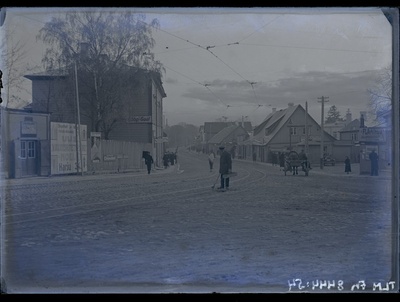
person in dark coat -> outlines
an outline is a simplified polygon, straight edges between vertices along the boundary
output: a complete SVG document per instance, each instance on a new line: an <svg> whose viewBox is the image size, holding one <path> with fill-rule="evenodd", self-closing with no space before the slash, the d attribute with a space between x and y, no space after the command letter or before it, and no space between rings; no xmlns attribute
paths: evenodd
<svg viewBox="0 0 400 302"><path fill-rule="evenodd" d="M348 156L347 155L344 162L345 164L345 171L348 175L351 171L351 165L350 160Z"/></svg>
<svg viewBox="0 0 400 302"><path fill-rule="evenodd" d="M229 177L224 179L223 175L231 172L232 170L232 159L230 153L225 150L224 146L220 146L219 148L220 152L220 165L219 172L221 176L221 185L218 189L222 191L228 190L229 188Z"/></svg>
<svg viewBox="0 0 400 302"><path fill-rule="evenodd" d="M369 158L371 163L371 176L378 176L378 154L374 151L376 150L371 150L373 151L369 154Z"/></svg>
<svg viewBox="0 0 400 302"><path fill-rule="evenodd" d="M279 163L281 170L284 170L285 166L285 156L284 152L280 152L279 155Z"/></svg>
<svg viewBox="0 0 400 302"><path fill-rule="evenodd" d="M168 156L167 152L165 152L163 158L163 162L165 170L166 169L168 168Z"/></svg>
<svg viewBox="0 0 400 302"><path fill-rule="evenodd" d="M146 153L145 159L145 163L147 167L148 174L150 174L152 165L153 163L154 162L152 157L150 153Z"/></svg>

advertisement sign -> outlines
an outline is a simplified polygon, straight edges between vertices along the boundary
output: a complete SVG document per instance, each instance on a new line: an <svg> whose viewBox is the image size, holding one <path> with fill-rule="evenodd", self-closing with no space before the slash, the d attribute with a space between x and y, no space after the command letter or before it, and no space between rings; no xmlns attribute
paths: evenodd
<svg viewBox="0 0 400 302"><path fill-rule="evenodd" d="M152 123L152 117L150 116L134 116L128 120L130 121L128 122L133 123Z"/></svg>
<svg viewBox="0 0 400 302"><path fill-rule="evenodd" d="M360 142L385 142L386 140L385 136L385 132L384 128L376 127L371 127L367 128L361 128L360 131Z"/></svg>
<svg viewBox="0 0 400 302"><path fill-rule="evenodd" d="M81 144L76 144L77 141L76 136L77 133L75 124L51 122L51 175L64 174L77 173L77 153L82 155L82 159L81 168L78 172L87 171L87 141L86 137L87 129L87 125L80 125L80 132Z"/></svg>
<svg viewBox="0 0 400 302"><path fill-rule="evenodd" d="M36 136L37 134L37 129L36 122L30 121L21 121L21 136Z"/></svg>

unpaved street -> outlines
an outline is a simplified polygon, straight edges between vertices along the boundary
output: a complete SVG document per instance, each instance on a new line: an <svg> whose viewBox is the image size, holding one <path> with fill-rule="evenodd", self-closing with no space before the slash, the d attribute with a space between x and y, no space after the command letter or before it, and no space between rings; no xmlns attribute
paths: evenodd
<svg viewBox="0 0 400 302"><path fill-rule="evenodd" d="M211 188L217 176L218 160L214 172L209 172L206 155L182 151L179 155L179 165L148 174L144 172L9 180L3 186L4 204L3 223L4 233L2 262L3 278L3 291L10 293L49 293L53 292L96 293L144 293L275 292L314 292L385 291L385 287L395 290L399 286L391 281L391 177L330 174L330 166L322 171L315 167L307 178L301 171L298 176L284 175L278 166L238 160L233 160L233 169L239 175L231 179L231 191L217 192Z"/></svg>

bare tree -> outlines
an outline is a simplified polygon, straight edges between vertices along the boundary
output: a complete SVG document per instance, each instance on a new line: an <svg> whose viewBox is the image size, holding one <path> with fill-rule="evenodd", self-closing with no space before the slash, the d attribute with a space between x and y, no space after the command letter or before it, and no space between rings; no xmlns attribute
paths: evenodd
<svg viewBox="0 0 400 302"><path fill-rule="evenodd" d="M385 68L381 71L374 87L368 90L370 97L369 108L370 106L370 114L376 117L377 121L379 122L380 117L387 114L391 110L392 106L392 70L391 66Z"/></svg>
<svg viewBox="0 0 400 302"><path fill-rule="evenodd" d="M12 31L6 30L4 35L0 44L0 51L2 64L3 78L3 86L6 97L3 99L6 107L18 107L21 103L25 105L29 102L23 100L18 96L18 92L25 91L25 88L23 84L23 75L29 68L28 66L22 67L21 63L26 55L25 43L20 41L13 43L13 35Z"/></svg>
<svg viewBox="0 0 400 302"><path fill-rule="evenodd" d="M41 29L38 36L45 44L49 45L42 60L47 71L58 69L63 69L74 78L75 63L78 71L78 81L82 91L81 100L81 114L89 119L93 130L103 132L106 138L117 121L121 119L127 118L128 98L135 83L134 76L139 69L144 69L162 74L165 70L160 62L155 60L151 50L155 45L155 41L152 37L152 31L159 28L159 23L157 19L153 19L149 24L145 22L145 15L128 12L111 12L93 8L94 9L67 12L63 18L54 18Z"/></svg>

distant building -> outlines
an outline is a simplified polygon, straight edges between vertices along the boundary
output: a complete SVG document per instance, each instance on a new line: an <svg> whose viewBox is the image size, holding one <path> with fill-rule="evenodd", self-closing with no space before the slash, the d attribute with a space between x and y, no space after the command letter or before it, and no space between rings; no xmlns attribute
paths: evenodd
<svg viewBox="0 0 400 302"><path fill-rule="evenodd" d="M250 136L246 129L240 124L238 125L234 124L224 128L210 139L207 143L208 152L212 151L216 154L218 153L218 149L220 145L224 145L226 150L230 152L233 158L238 157L242 158L242 154L240 149L237 148L241 144L250 137Z"/></svg>
<svg viewBox="0 0 400 302"><path fill-rule="evenodd" d="M360 119L354 119L343 128L339 132L339 140L334 143L334 149L332 153L335 158L338 162L343 162L346 156L348 156L352 163L359 163L359 155L360 149L358 144L360 136Z"/></svg>
<svg viewBox="0 0 400 302"><path fill-rule="evenodd" d="M301 105L295 105L290 103L286 109L275 110L266 117L263 122L254 129L253 137L247 141L243 142L244 154L245 158L250 159L255 152L257 161L268 162L277 155L282 152L286 152L293 150L299 152L307 147L308 157L310 161L315 163L320 161L321 129L320 125L309 115ZM332 153L333 146L335 139L331 134L324 132L323 136L324 146L324 153ZM308 135L306 136L306 124L308 129ZM309 139L306 141L306 137Z"/></svg>
<svg viewBox="0 0 400 302"><path fill-rule="evenodd" d="M324 126L324 131L325 131L334 137L338 140L340 139L340 131L347 125L352 121L352 115L349 109L347 111L345 120L340 121L336 121L332 123L325 123Z"/></svg>
<svg viewBox="0 0 400 302"><path fill-rule="evenodd" d="M204 125L200 126L199 131L199 139L201 139L201 143L197 139L198 145L197 149L199 149L203 152L209 152L208 148L208 144L209 140L222 130L227 127L232 126L236 126L240 125L249 135L252 133L253 129L251 122L247 121L244 121L240 122L205 122Z"/></svg>

